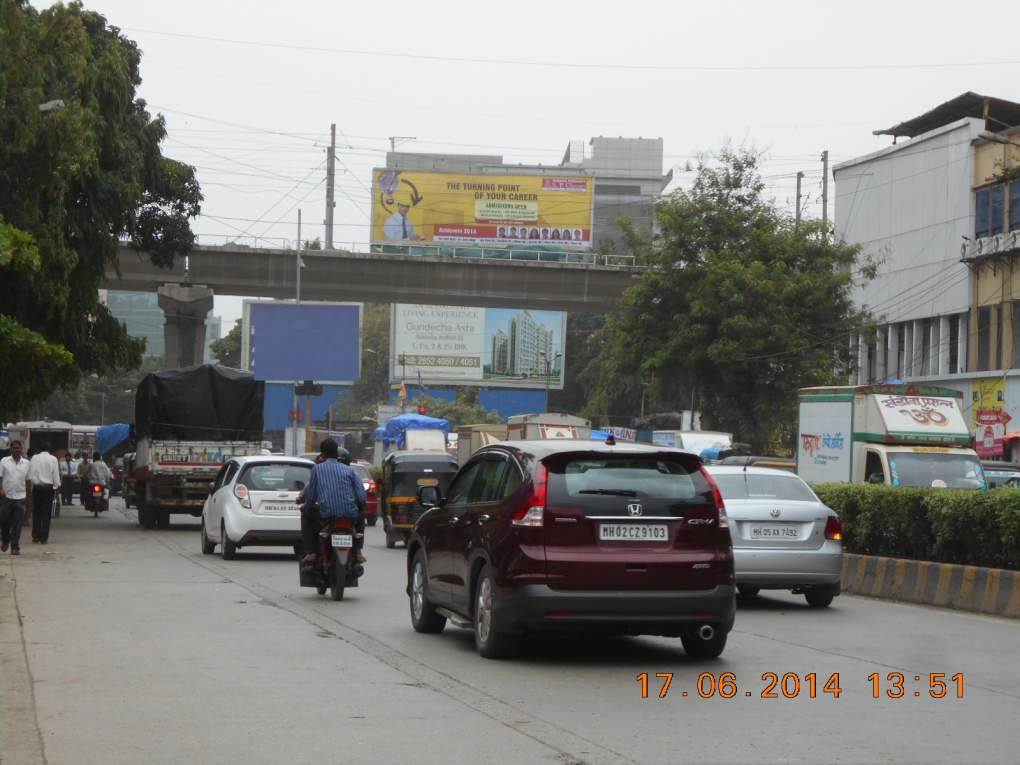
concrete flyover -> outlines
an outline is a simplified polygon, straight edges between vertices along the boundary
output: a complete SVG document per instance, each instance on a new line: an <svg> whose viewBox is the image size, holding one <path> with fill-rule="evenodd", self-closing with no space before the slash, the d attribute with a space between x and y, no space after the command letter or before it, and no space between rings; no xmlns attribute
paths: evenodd
<svg viewBox="0 0 1020 765"><path fill-rule="evenodd" d="M338 251L323 253L305 250L300 293L304 300L371 302L391 302L559 310L574 312L599 312L611 309L643 271L641 267L454 257L438 255L416 256ZM216 294L291 299L295 297L296 251L239 247L196 247L190 256L187 276L182 259L171 270L155 267L145 255L123 245L119 253L120 273L107 272L105 287L109 289L155 291L161 285L173 282L206 285Z"/></svg>

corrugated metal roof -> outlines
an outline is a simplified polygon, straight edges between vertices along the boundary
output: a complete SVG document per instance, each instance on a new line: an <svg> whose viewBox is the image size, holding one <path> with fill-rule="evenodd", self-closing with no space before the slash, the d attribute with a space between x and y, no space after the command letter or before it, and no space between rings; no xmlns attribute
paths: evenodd
<svg viewBox="0 0 1020 765"><path fill-rule="evenodd" d="M940 105L917 117L904 121L887 129L873 131L873 135L885 135L914 137L966 117L982 119L986 120L986 130L996 131L1020 125L1020 103L983 95L968 91Z"/></svg>

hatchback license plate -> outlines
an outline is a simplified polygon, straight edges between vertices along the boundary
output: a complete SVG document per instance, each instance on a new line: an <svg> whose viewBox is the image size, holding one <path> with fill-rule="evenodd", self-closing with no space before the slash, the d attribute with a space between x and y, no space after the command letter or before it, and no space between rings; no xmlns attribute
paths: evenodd
<svg viewBox="0 0 1020 765"><path fill-rule="evenodd" d="M667 541L669 537L667 525L637 524L599 524L599 537L601 541L631 541L654 542Z"/></svg>
<svg viewBox="0 0 1020 765"><path fill-rule="evenodd" d="M349 548L353 546L353 539L352 535L346 534L333 534L331 540L332 547L337 548Z"/></svg>
<svg viewBox="0 0 1020 765"><path fill-rule="evenodd" d="M769 525L765 526L751 526L751 539L795 539L799 538L799 531L796 526L782 525Z"/></svg>
<svg viewBox="0 0 1020 765"><path fill-rule="evenodd" d="M263 512L269 513L290 514L298 514L300 509L298 505L293 503L289 504L277 503L262 503L258 508Z"/></svg>

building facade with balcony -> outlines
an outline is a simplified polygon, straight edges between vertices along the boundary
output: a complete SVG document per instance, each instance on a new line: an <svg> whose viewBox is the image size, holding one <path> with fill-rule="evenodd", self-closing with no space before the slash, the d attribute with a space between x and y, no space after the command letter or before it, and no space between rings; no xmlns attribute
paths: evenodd
<svg viewBox="0 0 1020 765"><path fill-rule="evenodd" d="M855 384L881 382L889 378L943 385L962 391L981 452L988 457L1008 454L1008 420L1020 418L1020 338L1020 276L1019 264L1013 281L1014 261L1020 250L1020 144L1020 107L1018 103L968 92L929 111L876 134L893 136L893 145L834 167L836 198L835 234L857 244L879 263L877 278L857 285L854 299L879 321L876 333L858 333L849 339L854 364L849 381Z"/></svg>

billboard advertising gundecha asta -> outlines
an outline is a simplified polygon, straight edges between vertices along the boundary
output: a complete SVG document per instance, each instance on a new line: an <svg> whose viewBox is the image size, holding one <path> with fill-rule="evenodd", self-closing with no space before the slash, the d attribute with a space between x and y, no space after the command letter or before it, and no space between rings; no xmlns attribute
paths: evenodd
<svg viewBox="0 0 1020 765"><path fill-rule="evenodd" d="M593 178L582 177L464 174L441 172L374 169L371 240L380 244L442 243L523 245L556 245L561 247L587 249L592 246Z"/></svg>
<svg viewBox="0 0 1020 765"><path fill-rule="evenodd" d="M466 385L542 389L563 389L566 316L564 312L404 304L393 304L391 318L390 369L392 382L418 383L419 378L427 385Z"/></svg>

